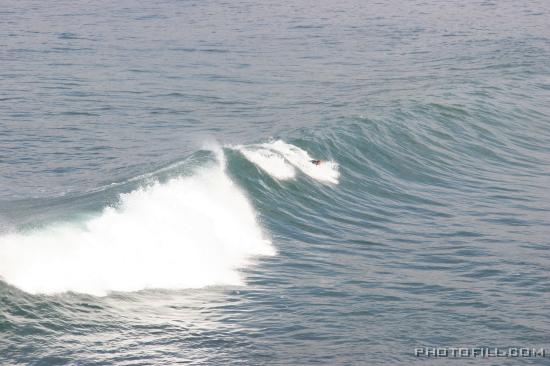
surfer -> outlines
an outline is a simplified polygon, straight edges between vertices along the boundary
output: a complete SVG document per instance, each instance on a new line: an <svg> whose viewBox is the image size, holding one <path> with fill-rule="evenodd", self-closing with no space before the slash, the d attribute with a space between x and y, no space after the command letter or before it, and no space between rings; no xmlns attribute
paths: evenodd
<svg viewBox="0 0 550 366"><path fill-rule="evenodd" d="M311 163L315 165L320 165L322 162L322 160L310 160Z"/></svg>

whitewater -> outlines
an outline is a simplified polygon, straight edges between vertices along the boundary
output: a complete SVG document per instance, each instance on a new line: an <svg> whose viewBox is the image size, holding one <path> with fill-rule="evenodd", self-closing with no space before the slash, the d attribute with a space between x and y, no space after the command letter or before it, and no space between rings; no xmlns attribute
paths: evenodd
<svg viewBox="0 0 550 366"><path fill-rule="evenodd" d="M99 216L83 222L58 224L25 233L13 233L0 237L0 274L8 282L30 293L54 294L68 291L100 295L115 291L135 291L150 288L180 289L220 285L242 285L244 281L238 270L251 262L253 257L274 255L275 251L268 236L264 233L257 220L256 214L241 189L226 175L223 159L211 166L202 168L189 177L174 178L165 183L158 182L121 195L117 206L105 208Z"/></svg>

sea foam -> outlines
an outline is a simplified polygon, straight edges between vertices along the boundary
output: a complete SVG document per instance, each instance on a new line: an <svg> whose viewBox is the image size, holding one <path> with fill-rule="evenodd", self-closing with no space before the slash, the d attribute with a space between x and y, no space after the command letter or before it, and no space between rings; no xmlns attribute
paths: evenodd
<svg viewBox="0 0 550 366"><path fill-rule="evenodd" d="M320 165L315 165L311 163L313 159L308 152L294 145L285 142L281 140L277 140L266 143L249 145L239 145L232 148L241 152L245 158L266 172L275 179L282 180L294 179L296 176L296 168L312 178L323 183L327 183L338 184L340 175L337 162L331 161L323 161Z"/></svg>
<svg viewBox="0 0 550 366"><path fill-rule="evenodd" d="M253 208L243 193L228 176L221 163L215 167L203 168L192 176L175 178L163 184L158 183L121 195L117 207L106 207L98 217L76 224L58 224L29 232L6 234L0 237L0 276L7 282L27 292L50 294L70 291L104 296L112 291L135 291L150 288L176 289L197 288L214 285L241 285L245 282L239 271L259 255L275 255L275 250L259 225Z"/></svg>

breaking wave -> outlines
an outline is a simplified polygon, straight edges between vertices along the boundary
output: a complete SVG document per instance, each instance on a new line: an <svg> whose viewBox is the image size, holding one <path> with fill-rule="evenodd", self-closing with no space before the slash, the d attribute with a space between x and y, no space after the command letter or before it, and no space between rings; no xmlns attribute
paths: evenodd
<svg viewBox="0 0 550 366"><path fill-rule="evenodd" d="M155 183L121 195L117 207L106 207L97 217L77 223L56 224L32 231L4 234L0 239L0 276L7 282L29 293L53 294L70 291L103 296L113 291L135 291L150 288L197 288L214 285L242 285L244 280L238 271L250 263L256 255L275 255L275 250L260 226L253 208L242 191L228 176L221 156L218 163L198 170L191 176L173 178L164 183Z"/></svg>

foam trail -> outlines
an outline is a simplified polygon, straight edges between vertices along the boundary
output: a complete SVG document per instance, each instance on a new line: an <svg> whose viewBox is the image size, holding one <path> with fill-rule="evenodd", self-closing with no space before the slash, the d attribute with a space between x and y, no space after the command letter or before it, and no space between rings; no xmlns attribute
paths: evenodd
<svg viewBox="0 0 550 366"><path fill-rule="evenodd" d="M275 251L256 220L255 213L245 196L226 174L221 160L220 165L203 169L190 177L172 179L164 184L158 183L121 195L117 208L107 207L98 217L76 225L57 225L27 233L12 233L0 237L0 276L7 282L27 292L50 294L71 291L105 296L109 291L134 291L149 288L197 288L213 285L240 285L244 282L237 270L251 263L252 258L258 255L273 255Z"/></svg>
<svg viewBox="0 0 550 366"><path fill-rule="evenodd" d="M296 174L295 168L291 164L287 163L281 155L269 150L260 148L247 148L241 147L237 149L250 161L262 169L275 178L281 180L285 180L294 178Z"/></svg>
<svg viewBox="0 0 550 366"><path fill-rule="evenodd" d="M273 177L282 180L295 178L295 171L294 166L310 177L320 182L338 184L340 174L338 168L338 164L332 161L325 161L319 165L315 165L311 163L312 158L308 152L294 145L285 142L281 140L276 140L271 142L257 145L241 146L236 147L247 159L261 168Z"/></svg>

